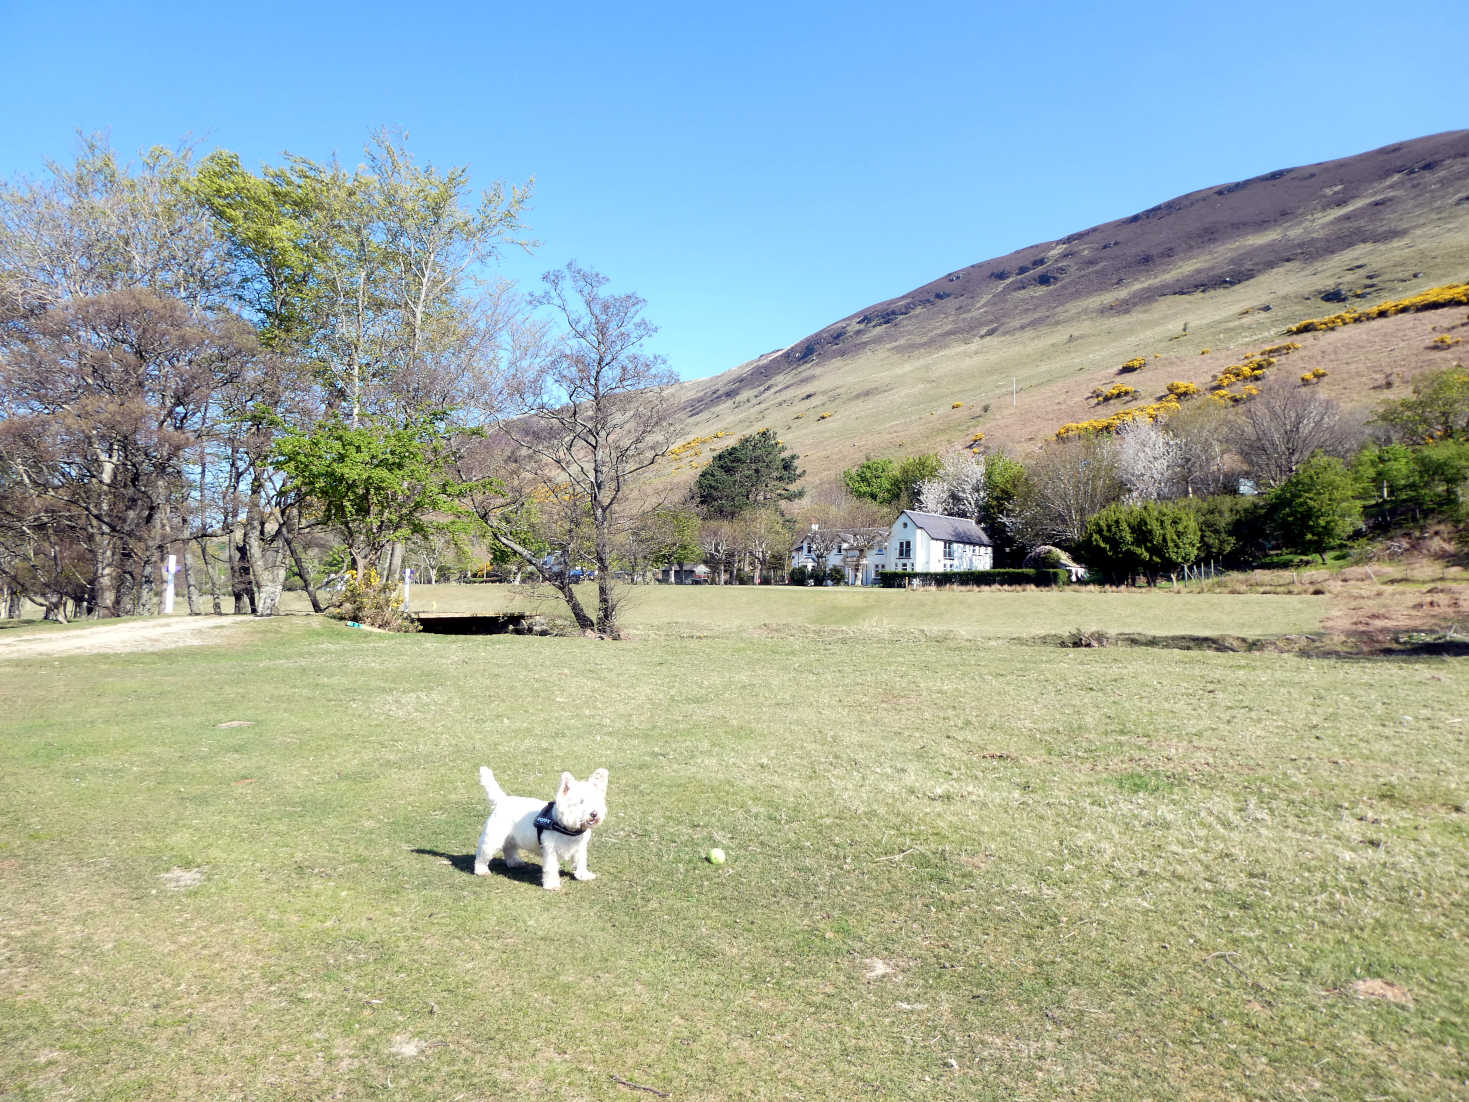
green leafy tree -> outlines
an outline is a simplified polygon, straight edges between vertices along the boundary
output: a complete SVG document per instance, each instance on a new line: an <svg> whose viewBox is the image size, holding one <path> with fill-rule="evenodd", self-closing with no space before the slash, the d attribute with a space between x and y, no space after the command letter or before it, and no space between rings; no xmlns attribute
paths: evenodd
<svg viewBox="0 0 1469 1102"><path fill-rule="evenodd" d="M996 566L1018 566L1025 556L1025 551L1012 528L1011 520L1015 511L1017 496L1025 483L1026 469L1022 463L1001 452L992 452L986 456L985 475L985 506L981 521L992 540L994 558Z"/></svg>
<svg viewBox="0 0 1469 1102"><path fill-rule="evenodd" d="M942 471L942 461L937 454L923 453L898 460L886 457L867 460L857 466L842 472L842 482L852 496L896 510L915 508L921 483L939 478Z"/></svg>
<svg viewBox="0 0 1469 1102"><path fill-rule="evenodd" d="M1464 516L1466 494L1469 494L1469 440L1445 439L1413 450L1413 460L1420 495L1426 508L1458 519Z"/></svg>
<svg viewBox="0 0 1469 1102"><path fill-rule="evenodd" d="M857 466L843 471L841 477L844 486L853 497L889 507L895 506L897 501L895 474L897 465L895 459L883 457L866 460Z"/></svg>
<svg viewBox="0 0 1469 1102"><path fill-rule="evenodd" d="M462 524L467 511L463 502L470 489L454 475L450 442L437 418L423 418L401 426L370 420L355 427L334 417L309 430L289 430L276 441L274 463L288 477L288 487L317 505L324 520L341 528L359 580L380 563L389 544Z"/></svg>
<svg viewBox="0 0 1469 1102"><path fill-rule="evenodd" d="M798 499L805 491L794 488L805 472L798 468L796 454L778 438L773 430L767 428L740 438L736 443L716 453L701 471L692 491L692 500L707 517L732 518L748 509Z"/></svg>
<svg viewBox="0 0 1469 1102"><path fill-rule="evenodd" d="M697 561L701 556L699 515L691 509L665 506L657 509L639 519L634 528L631 539L647 562L668 568L670 580L677 563Z"/></svg>
<svg viewBox="0 0 1469 1102"><path fill-rule="evenodd" d="M1318 454L1309 459L1292 475L1270 492L1267 501L1272 529L1282 544L1289 550L1319 555L1324 565L1326 550L1341 543L1362 525L1362 511L1357 496L1359 486L1343 462L1335 457Z"/></svg>
<svg viewBox="0 0 1469 1102"><path fill-rule="evenodd" d="M1374 523L1389 524L1408 513L1417 513L1422 507L1418 473L1414 460L1414 449L1400 442L1365 447L1354 457L1351 470L1357 484L1358 495L1366 502L1364 512Z"/></svg>
<svg viewBox="0 0 1469 1102"><path fill-rule="evenodd" d="M1232 495L1218 494L1209 496L1179 499L1177 503L1188 509L1193 515L1199 527L1200 543L1197 562L1233 562L1236 550L1242 546L1241 522L1253 499Z"/></svg>
<svg viewBox="0 0 1469 1102"><path fill-rule="evenodd" d="M1414 379L1412 396L1386 404L1378 415L1378 420L1390 426L1400 439L1414 443L1446 439L1469 439L1469 369L1460 362L1449 367Z"/></svg>
<svg viewBox="0 0 1469 1102"><path fill-rule="evenodd" d="M353 426L366 416L439 412L461 403L465 379L473 380L485 337L486 305L471 293L470 271L494 259L505 244L530 245L516 236L529 189L493 184L472 207L466 167L443 170L415 164L402 142L380 131L365 148L365 163L350 170L335 159L323 164L297 155L256 175L244 169L237 155L221 151L206 158L188 189L211 214L234 262L239 300L259 320L263 341L281 355L292 355L312 365L331 412L342 411Z"/></svg>
<svg viewBox="0 0 1469 1102"><path fill-rule="evenodd" d="M1199 524L1192 511L1176 502L1144 502L1135 504L1115 503L1102 509L1089 519L1077 551L1085 562L1115 580L1130 581L1141 573L1153 585L1163 573L1173 574L1180 568L1197 560L1201 545Z"/></svg>

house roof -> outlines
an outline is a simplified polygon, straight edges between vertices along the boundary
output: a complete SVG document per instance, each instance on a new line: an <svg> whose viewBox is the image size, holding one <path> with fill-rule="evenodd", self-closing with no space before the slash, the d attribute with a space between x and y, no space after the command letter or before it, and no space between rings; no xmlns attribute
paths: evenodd
<svg viewBox="0 0 1469 1102"><path fill-rule="evenodd" d="M832 544L832 549L849 546L864 548L869 548L880 543L885 543L890 533L890 529L886 527L862 527L864 528L822 529L822 535L826 537L836 536ZM799 549L811 539L812 533L808 531L799 535L792 545L792 550Z"/></svg>
<svg viewBox="0 0 1469 1102"><path fill-rule="evenodd" d="M906 515L914 522L915 526L927 532L931 538L981 546L992 546L992 541L981 526L970 520L962 518L905 510L902 515Z"/></svg>

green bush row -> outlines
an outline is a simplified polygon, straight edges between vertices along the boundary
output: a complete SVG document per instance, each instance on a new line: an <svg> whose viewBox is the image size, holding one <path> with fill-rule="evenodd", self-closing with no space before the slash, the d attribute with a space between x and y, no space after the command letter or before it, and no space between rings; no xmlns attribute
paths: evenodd
<svg viewBox="0 0 1469 1102"><path fill-rule="evenodd" d="M880 571L877 575L879 585L886 588L900 588L911 585L934 586L1023 586L1054 587L1067 585L1070 574L1064 569L1001 569L939 572Z"/></svg>

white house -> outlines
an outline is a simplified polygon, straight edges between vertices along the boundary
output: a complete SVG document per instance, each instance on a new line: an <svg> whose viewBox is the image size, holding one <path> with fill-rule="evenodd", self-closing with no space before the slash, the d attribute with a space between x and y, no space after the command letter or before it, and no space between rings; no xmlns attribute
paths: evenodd
<svg viewBox="0 0 1469 1102"><path fill-rule="evenodd" d="M887 569L888 530L881 528L835 529L823 530L814 524L811 529L791 551L791 567L819 568L828 570L834 567L843 571L845 585L874 585L876 572Z"/></svg>
<svg viewBox="0 0 1469 1102"><path fill-rule="evenodd" d="M889 570L922 572L938 572L991 569L993 564L993 544L981 527L973 521L961 518L904 510L895 520L888 534L885 559Z"/></svg>

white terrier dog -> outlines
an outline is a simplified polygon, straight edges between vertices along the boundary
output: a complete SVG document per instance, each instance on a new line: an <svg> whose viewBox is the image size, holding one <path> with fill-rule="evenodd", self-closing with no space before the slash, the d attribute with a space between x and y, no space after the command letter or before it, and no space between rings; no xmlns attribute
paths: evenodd
<svg viewBox="0 0 1469 1102"><path fill-rule="evenodd" d="M479 839L474 861L474 874L485 876L490 858L500 849L508 867L522 866L521 851L541 854L543 888L556 891L560 886L560 864L569 858L573 860L573 877L578 880L593 880L596 875L587 869L587 851L591 828L606 820L607 769L598 769L584 782L575 780L570 773L563 773L555 799L550 804L531 797L509 796L503 791L488 767L481 766L478 775L493 809Z"/></svg>

